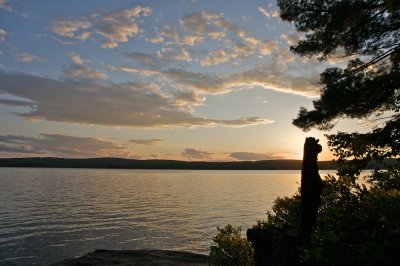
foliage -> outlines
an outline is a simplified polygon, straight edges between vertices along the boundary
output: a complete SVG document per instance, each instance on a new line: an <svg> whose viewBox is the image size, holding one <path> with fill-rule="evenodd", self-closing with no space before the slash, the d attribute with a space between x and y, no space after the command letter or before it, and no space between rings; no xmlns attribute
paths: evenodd
<svg viewBox="0 0 400 266"><path fill-rule="evenodd" d="M334 67L326 69L320 76L321 95L319 99L313 102L315 110L300 109L298 116L292 123L304 130L315 128L326 130L331 129L338 118L368 118L373 122L377 123L374 130L365 134L340 132L328 137L330 147L341 160L354 158L365 163L354 164L358 170L366 166L365 161L400 156L400 23L400 2L396 0L349 0L345 1L315 0L278 0L281 18L294 23L298 31L305 32L305 39L300 41L297 45L290 48L293 52L302 56L318 56L321 61L336 55L341 51L347 56L353 56L345 69Z"/></svg>
<svg viewBox="0 0 400 266"><path fill-rule="evenodd" d="M297 227L300 215L300 194L296 193L293 197L279 197L275 200L271 211L267 211L267 221L258 221L257 226L260 227L271 225L276 226L282 228L293 228Z"/></svg>
<svg viewBox="0 0 400 266"><path fill-rule="evenodd" d="M301 109L292 124L306 131L315 128L322 130L331 130L337 120L343 118L361 118L373 123L371 131L366 133L352 132L340 132L328 136L328 143L340 163L339 175L337 179L331 176L325 177L316 230L312 237L312 245L303 253L302 258L307 265L391 265L399 261L400 235L400 170L392 167L387 171L376 170L361 185L358 176L370 161L381 162L385 159L400 159L400 0L348 0L344 1L316 0L278 0L281 18L293 23L299 32L305 32L305 38L290 49L300 56L317 56L321 60L326 60L341 53L351 59L344 69L336 67L327 68L320 76L321 97L313 102L314 110ZM275 213L270 214L267 222L280 226L285 223L294 224L293 219L297 214L297 210L293 206L298 203L298 194L284 201L278 200L274 207Z"/></svg>
<svg viewBox="0 0 400 266"><path fill-rule="evenodd" d="M254 264L253 260L254 260L253 250L250 242L246 239L241 237L241 227L235 228L229 224L222 228L217 227L218 233L213 239L217 246L211 246L210 259L211 265L236 265L245 266Z"/></svg>
<svg viewBox="0 0 400 266"><path fill-rule="evenodd" d="M366 183L369 187L355 183L351 178L345 177L336 178L329 175L324 179L316 231L312 237L312 246L301 253L301 258L306 265L396 265L400 259L398 251L400 244L400 196L400 171L395 169L388 171L377 171L366 179ZM269 213L267 222L259 222L257 226L273 225L279 227L296 226L300 203L298 193L290 198L276 199L273 212Z"/></svg>

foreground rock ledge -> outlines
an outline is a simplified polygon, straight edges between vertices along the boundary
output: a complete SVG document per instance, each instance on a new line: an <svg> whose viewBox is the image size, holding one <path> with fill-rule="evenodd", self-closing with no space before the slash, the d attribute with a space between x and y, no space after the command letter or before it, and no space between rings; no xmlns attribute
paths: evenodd
<svg viewBox="0 0 400 266"><path fill-rule="evenodd" d="M87 266L94 265L155 265L192 265L190 266L199 265L208 265L209 257L205 255L179 251L157 250L97 250L75 259L68 259L52 265L55 266L60 266L83 265Z"/></svg>

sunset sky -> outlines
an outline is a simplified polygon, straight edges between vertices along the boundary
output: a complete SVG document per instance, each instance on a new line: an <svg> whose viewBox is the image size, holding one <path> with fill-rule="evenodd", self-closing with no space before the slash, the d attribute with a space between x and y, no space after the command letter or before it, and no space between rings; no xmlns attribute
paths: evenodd
<svg viewBox="0 0 400 266"><path fill-rule="evenodd" d="M291 124L301 106L312 109L312 102L319 94L319 88L315 85L319 74L328 66L344 66L346 59L338 56L322 63L314 58L301 58L289 52L289 46L296 43L302 35L296 32L293 25L281 20L275 1L204 0L82 1L43 0L39 1L0 1L0 157L52 156L73 158L106 156L145 159L211 160L216 161L282 159L300 159L305 136L320 137L324 150L319 158L325 160L332 159L322 132L314 130L305 133ZM361 131L369 126L361 121L342 121L332 130Z"/></svg>

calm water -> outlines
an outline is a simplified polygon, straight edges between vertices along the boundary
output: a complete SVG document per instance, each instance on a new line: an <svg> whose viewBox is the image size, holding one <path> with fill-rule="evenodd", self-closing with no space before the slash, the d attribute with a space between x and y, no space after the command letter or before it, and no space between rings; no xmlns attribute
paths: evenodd
<svg viewBox="0 0 400 266"><path fill-rule="evenodd" d="M228 223L242 227L244 232L255 223L257 219L266 219L265 213L272 205L275 197L292 195L299 187L300 171L197 171L175 170L122 170L66 169L0 168L0 265L47 265L64 259L82 255L96 249L163 249L191 251L201 253L208 253L217 226L223 226ZM327 172L321 171L321 175Z"/></svg>

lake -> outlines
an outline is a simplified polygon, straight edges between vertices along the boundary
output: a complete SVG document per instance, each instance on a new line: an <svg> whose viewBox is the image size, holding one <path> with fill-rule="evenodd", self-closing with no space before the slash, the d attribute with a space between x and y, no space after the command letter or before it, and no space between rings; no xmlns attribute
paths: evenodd
<svg viewBox="0 0 400 266"><path fill-rule="evenodd" d="M248 228L255 224L257 219L266 219L266 211L271 208L274 200L279 196L289 196L295 193L300 184L300 171L243 171L137 170L74 169L0 168L0 265L46 265L68 258L79 256L97 249L164 249L189 251L207 254L213 238L217 234L216 226L221 227L229 223L235 226L241 226L244 234ZM320 171L321 176L335 171Z"/></svg>

